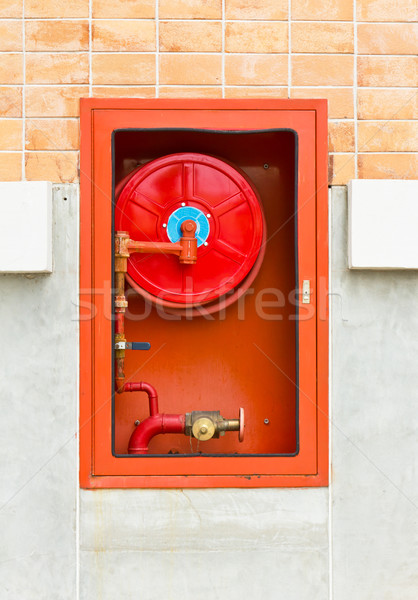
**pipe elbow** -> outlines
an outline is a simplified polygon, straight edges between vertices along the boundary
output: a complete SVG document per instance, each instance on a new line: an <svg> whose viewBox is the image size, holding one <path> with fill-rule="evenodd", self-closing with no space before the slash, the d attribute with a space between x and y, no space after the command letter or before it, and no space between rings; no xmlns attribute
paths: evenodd
<svg viewBox="0 0 418 600"><path fill-rule="evenodd" d="M132 435L129 441L128 452L130 454L146 454L148 451L148 444L153 437L161 433L161 415L157 415L155 416L150 416L137 426Z"/></svg>
<svg viewBox="0 0 418 600"><path fill-rule="evenodd" d="M185 427L185 419L184 415L176 414L171 415L167 414L158 414L149 417L137 426L130 438L128 449L128 454L147 454L149 443L153 437L160 434L171 433L184 433Z"/></svg>
<svg viewBox="0 0 418 600"><path fill-rule="evenodd" d="M128 382L123 385L123 392L133 392L142 391L147 393L149 401L149 408L151 416L156 416L158 413L158 395L156 389L150 384L146 382Z"/></svg>

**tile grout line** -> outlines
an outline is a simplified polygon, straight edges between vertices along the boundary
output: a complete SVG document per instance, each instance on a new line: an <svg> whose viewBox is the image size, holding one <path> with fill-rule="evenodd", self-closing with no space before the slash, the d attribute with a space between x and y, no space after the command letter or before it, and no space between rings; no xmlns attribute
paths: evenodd
<svg viewBox="0 0 418 600"><path fill-rule="evenodd" d="M222 31L222 49L221 72L221 82L222 98L225 98L225 32L226 28L225 17L225 1L227 0L222 0L222 25L221 23Z"/></svg>
<svg viewBox="0 0 418 600"><path fill-rule="evenodd" d="M89 0L89 15L88 19L89 39L89 50L88 54L89 64L89 97L92 97L92 0Z"/></svg>
<svg viewBox="0 0 418 600"><path fill-rule="evenodd" d="M62 83L38 82L36 83L26 83L26 87L88 87L88 82L74 83ZM416 88L412 86L358 86L363 90L409 91L416 91ZM293 87L296 89L315 89L352 90L353 85L321 85L317 86L313 85L298 85ZM250 87L254 88L261 87L288 89L286 84L279 84L265 85L261 84L230 84L226 86L235 88L244 87ZM97 87L133 87L138 88L153 87L153 84L135 84L101 83ZM218 84L204 84L163 84L164 87L209 87L216 88ZM0 85L15 88L22 87L22 83L9 83ZM378 119L365 119L368 120L380 120ZM406 119L415 121L418 119Z"/></svg>
<svg viewBox="0 0 418 600"><path fill-rule="evenodd" d="M25 164L25 156L26 134L26 58L25 45L26 41L25 20L25 2L26 1L22 0L22 62L22 78L23 82L22 89L22 144L21 177L22 181L26 181Z"/></svg>
<svg viewBox="0 0 418 600"><path fill-rule="evenodd" d="M156 71L155 76L155 97L159 99L160 91L159 66L160 66L160 51L159 28L159 0L155 0L155 30L156 40L155 63L155 67Z"/></svg>
<svg viewBox="0 0 418 600"><path fill-rule="evenodd" d="M88 87L88 82L72 83L62 83L39 82L35 83L26 83L26 87L73 87ZM293 87L296 89L313 89L352 90L353 85L318 85L298 85ZM416 87L410 86L358 86L363 90L408 91L416 91ZM266 87L276 89L287 89L287 84L279 84L265 85L261 84L230 84L226 86L234 88L247 87L255 88L260 87ZM140 88L153 87L153 84L148 83L144 84L135 84L101 83L97 87L129 87ZM197 87L195 88L207 87L216 88L220 84L206 84L161 84L165 87ZM22 83L8 83L0 85L15 88L22 87ZM369 118L364 120L381 120ZM412 118L407 120L416 121L417 119Z"/></svg>
<svg viewBox="0 0 418 600"><path fill-rule="evenodd" d="M58 55L85 55L89 53L87 50L50 50L29 50L25 53L32 55L45 55L49 54ZM345 52L295 52L295 56L322 57L354 57L355 53ZM188 50L186 51L163 51L158 53L165 55L184 55L197 56L201 55L210 56L222 56L222 51L194 51ZM414 59L416 54L371 54L361 53L356 55L361 58L365 58L384 59L388 58L405 59ZM152 50L131 51L101 50L96 54L107 55L137 55L141 56L154 55L156 51ZM227 54L230 56L288 56L289 52L288 50L280 52L231 52ZM12 55L21 54L21 51L15 51L0 50L0 55ZM393 87L414 87L412 86L406 86L399 84ZM392 87L390 86L363 86L366 87ZM309 86L312 87L325 87L323 86ZM345 87L343 86L334 86L337 87Z"/></svg>
<svg viewBox="0 0 418 600"><path fill-rule="evenodd" d="M287 85L288 91L288 98L290 98L291 92L292 65L291 58L291 8L292 0L288 0L288 87Z"/></svg>
<svg viewBox="0 0 418 600"><path fill-rule="evenodd" d="M37 18L27 17L27 20L31 22L51 21L68 22L82 22L88 19L85 17L35 17ZM229 23L259 23L286 23L287 19L237 19L224 19ZM353 20L337 20L333 19L329 20L307 20L295 19L295 24L352 24ZM371 21L361 21L357 24L361 26L366 25L380 25L384 26L391 25L397 26L406 25L414 25L415 21ZM197 22L221 22L222 18L178 18L168 17L161 20L163 21L184 22L188 22L192 23ZM149 22L154 20L154 18L138 17L139 18L129 17L94 17L98 21L125 21L129 18L129 21L135 21ZM1 18L9 22L21 21L21 17L5 17Z"/></svg>
<svg viewBox="0 0 418 600"><path fill-rule="evenodd" d="M355 155L354 175L357 180L358 177L358 85L357 78L358 74L357 72L358 64L357 66L358 58L358 42L357 19L357 0L353 0L353 15L354 37L354 53L353 76L353 91L354 133Z"/></svg>

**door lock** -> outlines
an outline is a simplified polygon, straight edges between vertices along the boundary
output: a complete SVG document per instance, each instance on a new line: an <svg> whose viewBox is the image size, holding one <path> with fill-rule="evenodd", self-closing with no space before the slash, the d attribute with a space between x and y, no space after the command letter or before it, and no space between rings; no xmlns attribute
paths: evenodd
<svg viewBox="0 0 418 600"><path fill-rule="evenodd" d="M310 302L310 293L311 295L310 286L310 281L308 280L303 280L302 291L302 303L305 304L309 304Z"/></svg>

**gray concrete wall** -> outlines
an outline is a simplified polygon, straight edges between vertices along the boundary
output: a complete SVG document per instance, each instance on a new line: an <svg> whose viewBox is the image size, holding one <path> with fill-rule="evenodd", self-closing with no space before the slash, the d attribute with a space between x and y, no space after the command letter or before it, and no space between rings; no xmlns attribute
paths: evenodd
<svg viewBox="0 0 418 600"><path fill-rule="evenodd" d="M291 600L321 600L327 597L328 583L327 567L328 563L328 491L323 489L263 490L104 490L96 492L81 491L81 600L88 600L95 597L107 600L119 597L148 600L163 598L168 600L185 599L219 599L227 597L233 600L263 597L270 600L282 597Z"/></svg>
<svg viewBox="0 0 418 600"><path fill-rule="evenodd" d="M53 203L53 273L49 275L0 275L0 313L1 335L0 358L2 373L0 384L1 419L0 424L0 599L50 599L63 600L76 598L76 561L77 454L78 346L78 327L74 302L77 298L78 280L78 190L75 185L54 186Z"/></svg>
<svg viewBox="0 0 418 600"><path fill-rule="evenodd" d="M334 188L332 199L332 410L331 414L332 460L331 488L307 489L209 490L78 490L78 462L76 442L78 337L75 316L78 280L78 187L69 185L54 188L54 274L32 278L14 275L0 276L0 321L2 329L1 431L0 544L0 599L55 600L129 598L153 599L284 598L291 600L411 600L416 597L418 553L417 524L417 399L418 313L414 308L418 294L417 272L349 272L347 268L346 238L347 222L345 188Z"/></svg>
<svg viewBox="0 0 418 600"><path fill-rule="evenodd" d="M332 415L332 482L331 486L332 506L332 587L334 600L415 600L418 595L418 327L418 271L349 271L347 267L347 207L346 188L333 189L331 234L332 242Z"/></svg>

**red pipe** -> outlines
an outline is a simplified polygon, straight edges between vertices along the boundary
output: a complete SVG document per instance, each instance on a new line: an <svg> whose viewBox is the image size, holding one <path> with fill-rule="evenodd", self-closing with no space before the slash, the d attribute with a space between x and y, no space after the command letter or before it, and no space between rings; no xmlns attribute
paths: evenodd
<svg viewBox="0 0 418 600"><path fill-rule="evenodd" d="M131 436L129 443L128 450L128 454L147 454L148 450L148 444L153 437L160 434L171 433L184 433L185 427L185 416L178 414L157 414L147 418L138 425Z"/></svg>
<svg viewBox="0 0 418 600"><path fill-rule="evenodd" d="M124 334L124 318L125 314L122 312L116 312L115 317L116 315L115 328L115 334Z"/></svg>
<svg viewBox="0 0 418 600"><path fill-rule="evenodd" d="M158 395L156 390L151 384L144 382L133 382L131 383L125 383L123 387L123 392L130 392L143 391L147 393L149 400L149 409L151 417L158 415Z"/></svg>
<svg viewBox="0 0 418 600"><path fill-rule="evenodd" d="M167 433L184 433L185 427L185 416L178 414L158 414L158 397L156 389L150 384L145 382L124 383L123 392L129 392L142 391L147 393L149 400L150 417L147 418L138 425L130 438L128 450L129 454L147 454L149 441L156 435Z"/></svg>

